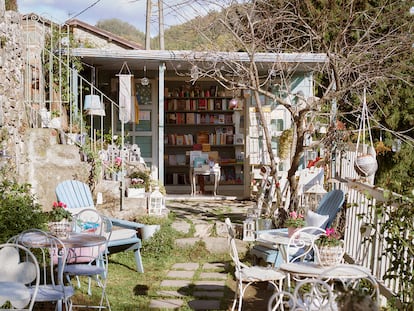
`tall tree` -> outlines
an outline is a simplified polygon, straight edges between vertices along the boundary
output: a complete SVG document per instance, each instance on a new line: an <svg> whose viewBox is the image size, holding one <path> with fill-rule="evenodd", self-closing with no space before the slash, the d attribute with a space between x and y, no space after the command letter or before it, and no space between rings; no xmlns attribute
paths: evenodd
<svg viewBox="0 0 414 311"><path fill-rule="evenodd" d="M378 84L387 81L398 80L403 77L397 75L401 60L406 58L413 42L413 18L409 13L411 4L405 1L393 0L357 0L353 1L345 0L334 1L322 0L256 0L239 5L223 6L223 17L216 20L231 36L227 42L237 50L246 52L249 62L244 62L220 57L218 49L214 49L214 38L209 37L209 31L200 29L211 48L204 58L212 64L207 70L200 68L199 77L212 77L230 89L235 87L252 90L261 112L260 95L264 95L291 112L294 125L294 137L292 151L292 161L288 176L292 193L296 194L298 185L295 176L303 151L303 140L309 129L305 126L307 117L320 111L321 106L330 106L333 102L337 104L337 110L351 121L357 118L360 112L362 90L365 88L372 92L376 90ZM319 101L291 93L292 74L297 69L282 63L275 57L275 62L267 75L260 71L255 61L255 57L259 52L276 53L323 53L327 58L327 62L317 70L317 86ZM283 92L272 92L268 86L272 86L276 76L279 81L279 85ZM375 107L369 109L381 109L381 103L377 103ZM269 146L271 137L267 133L266 139ZM237 81L233 81L229 76L237 77ZM209 25L210 29L219 26ZM276 170L274 160L272 166Z"/></svg>

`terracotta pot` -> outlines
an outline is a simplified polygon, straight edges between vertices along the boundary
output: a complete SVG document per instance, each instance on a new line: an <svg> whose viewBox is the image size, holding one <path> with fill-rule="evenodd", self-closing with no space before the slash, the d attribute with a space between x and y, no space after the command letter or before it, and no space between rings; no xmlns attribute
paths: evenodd
<svg viewBox="0 0 414 311"><path fill-rule="evenodd" d="M296 231L300 229L301 228L293 227L288 227L288 236L289 238L292 237L292 236Z"/></svg>

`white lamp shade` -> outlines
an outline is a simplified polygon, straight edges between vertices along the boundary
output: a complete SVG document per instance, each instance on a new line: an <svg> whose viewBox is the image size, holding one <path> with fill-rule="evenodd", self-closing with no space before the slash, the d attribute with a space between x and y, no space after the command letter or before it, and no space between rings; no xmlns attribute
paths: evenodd
<svg viewBox="0 0 414 311"><path fill-rule="evenodd" d="M100 96L96 95L86 95L85 97L84 106L84 110L87 110L87 115L106 116L105 111L103 103L101 103L100 98Z"/></svg>
<svg viewBox="0 0 414 311"><path fill-rule="evenodd" d="M84 110L98 110L103 108L100 101L100 97L97 95L87 95L85 96L84 105Z"/></svg>

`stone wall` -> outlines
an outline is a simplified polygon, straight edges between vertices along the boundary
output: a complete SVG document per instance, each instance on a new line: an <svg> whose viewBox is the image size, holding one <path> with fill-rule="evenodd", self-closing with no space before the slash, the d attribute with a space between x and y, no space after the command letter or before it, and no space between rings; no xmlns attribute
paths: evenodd
<svg viewBox="0 0 414 311"><path fill-rule="evenodd" d="M27 127L26 117L23 92L24 88L24 80L23 73L24 63L23 48L20 19L20 14L13 11L6 11L0 10L0 40L1 44L0 53L0 139L2 154L10 156L7 161L4 157L0 159L2 167L6 167L7 173L11 176L19 177L18 171L21 163L20 152L23 143L21 138Z"/></svg>

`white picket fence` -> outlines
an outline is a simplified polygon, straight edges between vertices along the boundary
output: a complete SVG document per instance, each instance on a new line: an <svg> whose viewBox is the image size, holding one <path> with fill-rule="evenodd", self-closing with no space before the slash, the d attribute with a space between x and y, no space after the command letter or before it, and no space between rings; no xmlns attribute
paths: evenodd
<svg viewBox="0 0 414 311"><path fill-rule="evenodd" d="M386 241L382 238L378 238L372 243L364 243L364 229L367 234L375 232L379 232L379 225L388 219L377 219L373 207L377 202L384 201L384 191L371 185L369 181L361 179L356 173L353 167L354 160L356 156L355 152L349 151L341 156L337 154L337 159L334 166L336 170L336 178L331 179L333 188L338 189L343 189L347 196L346 225L344 235L345 249L348 260L353 261L370 269L373 274L382 285L382 294L389 299L391 293L397 293L399 289L397 280L382 279L390 265L391 260L389 256L383 254L386 247ZM364 225L368 223L374 224L370 229Z"/></svg>

